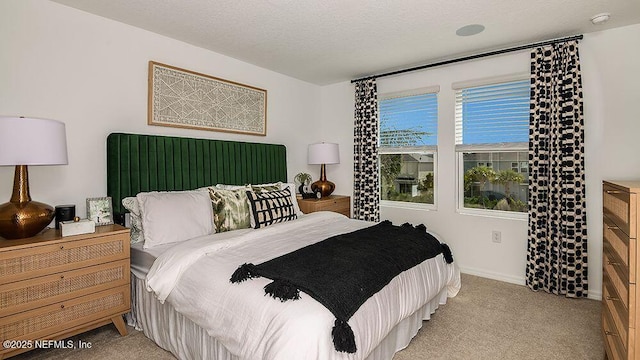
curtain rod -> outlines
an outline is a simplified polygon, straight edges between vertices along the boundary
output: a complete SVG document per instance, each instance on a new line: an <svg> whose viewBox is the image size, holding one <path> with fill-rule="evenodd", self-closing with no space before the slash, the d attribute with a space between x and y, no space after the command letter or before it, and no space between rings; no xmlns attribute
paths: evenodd
<svg viewBox="0 0 640 360"><path fill-rule="evenodd" d="M491 56L512 52L553 44L575 40L583 40L583 34L578 35L562 38L550 40L534 43L498 50L457 58L441 61L434 63L408 68L375 75L368 76L351 80L351 84L359 81L373 79L415 71L429 68L439 66L470 60Z"/></svg>

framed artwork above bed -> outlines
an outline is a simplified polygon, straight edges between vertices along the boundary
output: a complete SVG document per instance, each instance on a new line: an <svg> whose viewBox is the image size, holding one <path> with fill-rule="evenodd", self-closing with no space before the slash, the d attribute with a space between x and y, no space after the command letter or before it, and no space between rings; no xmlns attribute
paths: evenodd
<svg viewBox="0 0 640 360"><path fill-rule="evenodd" d="M148 125L154 125L265 136L266 130L267 90L155 62L150 60L149 65L148 112Z"/></svg>

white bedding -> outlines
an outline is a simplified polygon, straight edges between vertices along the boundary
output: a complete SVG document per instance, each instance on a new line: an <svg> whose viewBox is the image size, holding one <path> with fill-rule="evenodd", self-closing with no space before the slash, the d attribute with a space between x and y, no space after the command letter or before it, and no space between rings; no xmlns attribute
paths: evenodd
<svg viewBox="0 0 640 360"><path fill-rule="evenodd" d="M241 359L365 359L398 323L421 308L445 288L450 297L455 296L460 286L459 273L455 265L446 263L441 255L428 260L396 277L382 290L364 303L349 321L354 333L358 350L354 355L335 351L330 335L334 319L333 314L303 292L300 300L281 302L265 296L262 288L271 280L259 278L237 284L231 284L228 279L238 266L246 262L257 264L339 233L352 231L372 225L370 223L349 219L341 215L327 212L319 212L303 216L299 220L276 224L260 230L242 230L196 238L176 245L159 256L149 271L146 284L148 290L153 291L160 301L167 301L180 313L189 318Z"/></svg>

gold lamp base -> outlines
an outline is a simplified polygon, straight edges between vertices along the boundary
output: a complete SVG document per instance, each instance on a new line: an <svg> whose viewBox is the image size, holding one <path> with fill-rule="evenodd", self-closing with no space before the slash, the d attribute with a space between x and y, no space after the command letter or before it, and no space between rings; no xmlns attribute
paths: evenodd
<svg viewBox="0 0 640 360"><path fill-rule="evenodd" d="M51 223L55 215L54 209L49 205L31 200L28 184L28 171L26 165L17 165L15 171L13 193L10 202L0 205L0 236L6 239L20 239L35 236Z"/></svg>
<svg viewBox="0 0 640 360"><path fill-rule="evenodd" d="M0 236L6 239L18 239L31 237L36 235L51 223L55 215L54 209L50 206L46 204L34 201L30 201L25 203L19 203L15 204L10 202L0 205Z"/></svg>
<svg viewBox="0 0 640 360"><path fill-rule="evenodd" d="M335 189L335 184L332 182L327 180L326 175L326 168L325 164L321 164L321 171L320 180L316 181L311 184L311 188L314 193L320 191L322 197L326 197L330 195Z"/></svg>
<svg viewBox="0 0 640 360"><path fill-rule="evenodd" d="M312 183L311 187L314 193L318 191L320 191L322 197L326 197L330 195L335 189L335 185L333 182L327 181L323 181L319 180L313 183Z"/></svg>

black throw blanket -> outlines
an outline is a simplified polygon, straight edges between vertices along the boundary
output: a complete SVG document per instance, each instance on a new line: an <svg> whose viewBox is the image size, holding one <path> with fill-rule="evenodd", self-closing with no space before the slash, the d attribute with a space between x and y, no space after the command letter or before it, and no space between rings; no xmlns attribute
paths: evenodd
<svg viewBox="0 0 640 360"><path fill-rule="evenodd" d="M334 345L337 351L354 353L356 349L354 334L347 322L365 301L384 287L398 274L442 253L448 263L454 262L449 248L427 233L424 224L414 227L410 224L395 226L387 220L376 225L349 233L337 235L320 242L307 246L258 265L244 264L235 271L230 280L234 284L251 278L264 277L275 280L264 288L266 293L282 301L299 299L299 290L303 291L326 307L336 318L332 334Z"/></svg>

